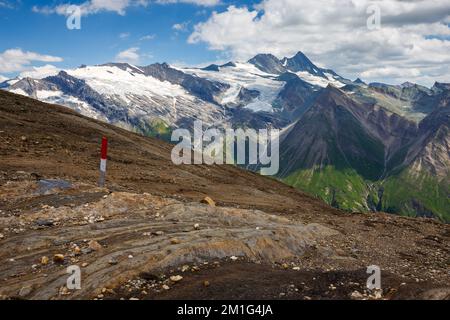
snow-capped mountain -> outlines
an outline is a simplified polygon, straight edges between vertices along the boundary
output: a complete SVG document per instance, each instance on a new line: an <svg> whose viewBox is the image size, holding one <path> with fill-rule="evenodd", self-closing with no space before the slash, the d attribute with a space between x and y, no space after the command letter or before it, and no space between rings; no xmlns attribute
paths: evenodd
<svg viewBox="0 0 450 320"><path fill-rule="evenodd" d="M44 101L67 106L87 116L106 121L144 134L157 135L165 133L170 127L176 127L198 118L210 124L223 120L224 116L222 108L206 98L199 98L200 94L204 97L213 96L210 91L216 94L226 89L225 85L213 83L203 79L198 79L188 75L177 83L180 78L174 77L171 81L160 79L150 74L151 65L144 70L128 64L107 64L99 66L84 66L76 69L61 71L55 75L40 79L23 78L16 81L4 82L3 87L8 91L32 97ZM166 65L162 68L179 73Z"/></svg>
<svg viewBox="0 0 450 320"><path fill-rule="evenodd" d="M305 108L302 104L307 102L314 93L330 84L340 87L352 82L341 77L332 71L318 68L300 51L296 56L280 60L272 55L258 55L246 62L232 62L222 65L212 65L205 68L176 68L165 63L139 67L124 63L111 63L94 66L82 66L75 69L57 70L51 75L47 73L41 77L9 79L1 83L0 88L47 102L65 105L87 116L109 122L144 134L157 135L180 126L188 126L198 118L208 125L221 123L223 126L248 124L249 120L256 127L263 127L269 124L273 126L282 128L293 122ZM301 87L300 83L307 87Z"/></svg>
<svg viewBox="0 0 450 320"><path fill-rule="evenodd" d="M331 69L320 68L300 51L294 57L280 59L270 54L259 54L246 62L232 62L222 65L211 65L204 68L175 67L164 63L139 67L124 63L111 63L94 66L83 66L74 69L47 71L41 76L34 71L35 78L17 78L4 81L0 84L0 88L47 102L55 103L67 106L87 116L109 122L125 128L149 135L166 136L172 129L182 126L189 126L197 119L202 120L206 125L241 126L260 128L270 126L282 129L294 123L311 105L320 92L330 85L340 88L361 103L377 105L397 114L419 121L432 111L436 98L439 94L439 88L429 89L413 84L406 84L402 86L393 86L382 84L365 84L360 78L353 82L339 75Z"/></svg>

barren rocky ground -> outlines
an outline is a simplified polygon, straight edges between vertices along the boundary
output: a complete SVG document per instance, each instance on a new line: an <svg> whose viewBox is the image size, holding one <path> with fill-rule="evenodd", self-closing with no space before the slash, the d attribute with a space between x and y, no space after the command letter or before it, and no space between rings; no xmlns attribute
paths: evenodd
<svg viewBox="0 0 450 320"><path fill-rule="evenodd" d="M450 294L449 254L450 226L434 220L406 218L381 213L371 214L353 214L333 209L316 199L278 182L231 166L174 166L170 160L171 145L83 117L67 109L0 91L0 295L6 299L383 299L448 299ZM97 188L99 153L99 143L102 136L107 136L110 142L107 188ZM375 292L366 290L366 267L377 264L382 270L382 290ZM71 265L79 265L82 271L82 290L67 290L67 267ZM213 201L202 201L207 196Z"/></svg>

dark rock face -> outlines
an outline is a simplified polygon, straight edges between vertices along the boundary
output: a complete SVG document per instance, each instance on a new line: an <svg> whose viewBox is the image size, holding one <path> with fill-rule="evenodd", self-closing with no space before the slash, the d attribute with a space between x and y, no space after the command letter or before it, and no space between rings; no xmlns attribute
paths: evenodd
<svg viewBox="0 0 450 320"><path fill-rule="evenodd" d="M204 68L202 68L202 70L207 71L213 71L218 72L220 71L220 67L219 66L215 64L212 64Z"/></svg>
<svg viewBox="0 0 450 320"><path fill-rule="evenodd" d="M280 60L278 58L271 54L259 54L253 58L248 61L250 63L254 65L259 69L264 72L271 74L279 74L283 73L287 71Z"/></svg>
<svg viewBox="0 0 450 320"><path fill-rule="evenodd" d="M418 137L410 147L404 163L404 165L410 165L420 163L420 168L424 169L433 175L442 178L446 178L450 177L450 104L438 108L419 123L419 132Z"/></svg>
<svg viewBox="0 0 450 320"><path fill-rule="evenodd" d="M231 108L243 108L257 98L260 97L261 93L257 90L249 89L242 87L239 92L235 100L235 101L226 104L226 107Z"/></svg>
<svg viewBox="0 0 450 320"><path fill-rule="evenodd" d="M435 84L428 93L420 96L414 101L414 105L416 109L428 114L440 107L450 105L450 84L446 83L435 83Z"/></svg>
<svg viewBox="0 0 450 320"><path fill-rule="evenodd" d="M297 75L288 72L283 74L278 78L281 80L286 81L286 84L280 93L276 102L277 106L282 110L285 116L291 119L298 119L306 110L317 94L319 88L308 83L299 78Z"/></svg>
<svg viewBox="0 0 450 320"><path fill-rule="evenodd" d="M240 104L241 105L245 105L251 102L260 96L260 92L256 90L248 89L244 87L242 87L238 95L238 100Z"/></svg>
<svg viewBox="0 0 450 320"><path fill-rule="evenodd" d="M235 128L243 128L264 129L268 127L281 128L286 127L290 122L286 119L280 116L276 113L261 112L255 113L249 109L243 108L233 108L229 109L230 121Z"/></svg>
<svg viewBox="0 0 450 320"><path fill-rule="evenodd" d="M294 72L305 71L310 73L311 74L322 77L326 77L322 69L313 64L309 58L301 52L298 52L294 57L290 58L284 58L282 62L282 64L286 66L287 69Z"/></svg>
<svg viewBox="0 0 450 320"><path fill-rule="evenodd" d="M431 90L436 93L441 93L445 91L450 91L450 83L443 83L435 82Z"/></svg>
<svg viewBox="0 0 450 320"><path fill-rule="evenodd" d="M219 72L220 70L220 68L232 67L236 67L236 65L235 63L230 61L230 62L227 63L222 65L212 64L206 67L201 69L202 70L206 71L210 71Z"/></svg>
<svg viewBox="0 0 450 320"><path fill-rule="evenodd" d="M227 63L222 65L221 67L236 67L236 64L233 62L231 61Z"/></svg>

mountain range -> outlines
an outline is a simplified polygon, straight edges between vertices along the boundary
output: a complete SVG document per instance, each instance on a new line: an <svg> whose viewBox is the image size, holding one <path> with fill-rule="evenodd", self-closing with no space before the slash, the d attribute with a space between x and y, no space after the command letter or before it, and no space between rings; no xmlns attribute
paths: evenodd
<svg viewBox="0 0 450 320"><path fill-rule="evenodd" d="M84 115L146 135L169 139L172 130L179 127L190 127L195 120L201 120L208 126L255 128L275 127L282 130L280 149L280 170L278 178L290 185L313 194L335 207L351 211L384 211L403 215L432 217L450 222L450 84L437 83L431 88L408 82L401 85L391 85L380 83L366 83L359 78L354 81L344 78L332 70L319 67L300 51L293 57L280 59L270 54L260 54L246 62L231 62L221 65L214 64L203 68L180 68L165 63L146 66L135 66L123 63L111 63L65 70L32 78L14 78L1 83L0 88L43 101L67 106Z"/></svg>

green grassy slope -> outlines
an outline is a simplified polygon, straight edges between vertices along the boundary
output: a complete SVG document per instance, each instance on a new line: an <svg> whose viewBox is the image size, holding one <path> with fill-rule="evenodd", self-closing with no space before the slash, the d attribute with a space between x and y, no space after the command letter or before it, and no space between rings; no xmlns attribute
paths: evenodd
<svg viewBox="0 0 450 320"><path fill-rule="evenodd" d="M369 209L363 196L367 194L367 185L365 181L355 170L351 169L341 170L337 169L333 166L328 166L322 169L321 168L300 170L283 179L284 182L301 190L314 194L329 204L341 209L351 211L366 211Z"/></svg>
<svg viewBox="0 0 450 320"><path fill-rule="evenodd" d="M450 177L444 181L440 181L435 177L423 173L419 175L412 173L407 169L394 176L388 178L381 184L384 190L382 200L382 209L387 212L398 213L409 216L429 216L433 215L438 217L444 221L450 222L450 187L448 183Z"/></svg>
<svg viewBox="0 0 450 320"><path fill-rule="evenodd" d="M435 177L426 174L414 175L407 169L382 181L372 181L366 180L353 169L339 170L332 166L328 166L322 169L300 170L283 179L284 182L306 192L316 195L327 203L343 210L365 212L374 210L415 217L420 216L436 217L445 222L450 222L450 187L447 181L438 181Z"/></svg>

